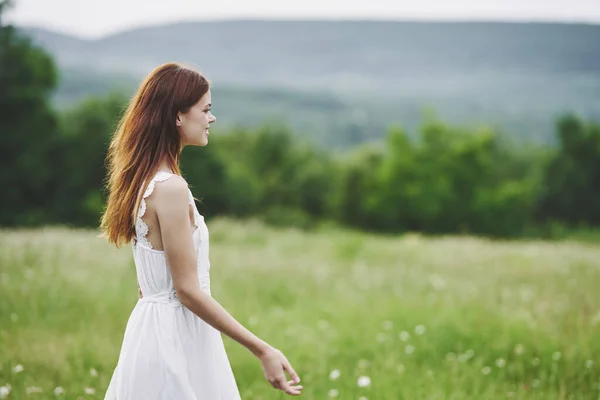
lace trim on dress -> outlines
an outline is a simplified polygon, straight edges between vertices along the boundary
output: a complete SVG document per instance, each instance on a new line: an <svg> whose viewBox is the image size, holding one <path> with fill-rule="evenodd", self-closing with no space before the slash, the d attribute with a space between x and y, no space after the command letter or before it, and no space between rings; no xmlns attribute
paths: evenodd
<svg viewBox="0 0 600 400"><path fill-rule="evenodd" d="M136 233L136 242L141 244L151 249L153 248L150 242L146 238L149 229L148 226L142 219L146 211L146 203L145 199L152 194L156 182L162 182L170 178L174 174L167 172L163 171L159 171L152 179L148 185L142 197L137 218L136 219L135 227Z"/></svg>
<svg viewBox="0 0 600 400"><path fill-rule="evenodd" d="M202 217L197 210L197 209L195 205L195 201L193 197L193 195L190 189L188 189L188 192L189 204L193 206L194 216L194 221L195 229L197 229L201 226L202 218Z"/></svg>

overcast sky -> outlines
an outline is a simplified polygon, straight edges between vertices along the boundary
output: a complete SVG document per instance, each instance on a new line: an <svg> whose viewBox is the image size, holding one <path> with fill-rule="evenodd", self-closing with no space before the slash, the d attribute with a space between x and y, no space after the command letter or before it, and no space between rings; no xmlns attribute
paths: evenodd
<svg viewBox="0 0 600 400"><path fill-rule="evenodd" d="M97 37L122 30L150 24L187 20L201 20L239 18L275 18L294 19L298 18L335 19L457 19L578 21L600 23L600 0L305 0L299 1L281 0L52 0L16 0L16 6L8 13L8 20L16 24L41 26L84 37Z"/></svg>

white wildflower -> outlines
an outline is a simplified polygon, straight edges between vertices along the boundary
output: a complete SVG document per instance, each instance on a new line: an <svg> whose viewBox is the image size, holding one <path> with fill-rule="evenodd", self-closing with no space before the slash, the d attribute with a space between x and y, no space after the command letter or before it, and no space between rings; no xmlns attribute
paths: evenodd
<svg viewBox="0 0 600 400"><path fill-rule="evenodd" d="M426 327L423 325L419 325L415 327L415 333L418 335L423 335L426 331Z"/></svg>
<svg viewBox="0 0 600 400"><path fill-rule="evenodd" d="M88 387L87 387L84 389L85 393L86 394L92 395L96 392L94 388Z"/></svg>
<svg viewBox="0 0 600 400"><path fill-rule="evenodd" d="M338 369L333 369L329 375L330 380L335 380L339 378L341 374L340 370Z"/></svg>
<svg viewBox="0 0 600 400"><path fill-rule="evenodd" d="M391 330L393 328L393 324L392 321L388 320L385 320L383 324L383 328L387 330Z"/></svg>
<svg viewBox="0 0 600 400"><path fill-rule="evenodd" d="M333 389L329 390L328 394L330 398L335 398L339 396L339 391L336 389Z"/></svg>
<svg viewBox="0 0 600 400"><path fill-rule="evenodd" d="M64 389L61 387L56 387L54 390L54 395L57 396L61 395L65 393Z"/></svg>
<svg viewBox="0 0 600 400"><path fill-rule="evenodd" d="M11 386L8 384L4 386L0 386L0 399L6 398L9 395L11 391Z"/></svg>
<svg viewBox="0 0 600 400"><path fill-rule="evenodd" d="M593 362L592 360L587 360L585 364L585 367L589 369L591 369L592 368L594 363Z"/></svg>
<svg viewBox="0 0 600 400"><path fill-rule="evenodd" d="M481 373L484 375L489 375L491 371L491 368L489 366L485 366L481 369Z"/></svg>
<svg viewBox="0 0 600 400"><path fill-rule="evenodd" d="M406 341L410 338L410 334L408 332L404 331L401 331L399 335L400 340L405 341Z"/></svg>
<svg viewBox="0 0 600 400"><path fill-rule="evenodd" d="M15 373L19 373L23 371L24 369L24 368L21 364L17 364L13 369L14 374Z"/></svg>
<svg viewBox="0 0 600 400"><path fill-rule="evenodd" d="M96 369L92 368L90 370L90 375L94 377L98 376L98 373Z"/></svg>
<svg viewBox="0 0 600 400"><path fill-rule="evenodd" d="M409 355L413 353L414 353L415 349L414 346L410 345L407 345L405 348L405 353Z"/></svg>
<svg viewBox="0 0 600 400"><path fill-rule="evenodd" d="M506 361L503 359L501 358L496 360L496 365L498 368L502 368L506 365Z"/></svg>
<svg viewBox="0 0 600 400"><path fill-rule="evenodd" d="M358 379L357 383L359 387L369 387L371 383L371 381L370 377L366 376L360 376Z"/></svg>
<svg viewBox="0 0 600 400"><path fill-rule="evenodd" d="M561 353L559 352L555 352L552 357L554 361L556 361L560 360L561 356Z"/></svg>

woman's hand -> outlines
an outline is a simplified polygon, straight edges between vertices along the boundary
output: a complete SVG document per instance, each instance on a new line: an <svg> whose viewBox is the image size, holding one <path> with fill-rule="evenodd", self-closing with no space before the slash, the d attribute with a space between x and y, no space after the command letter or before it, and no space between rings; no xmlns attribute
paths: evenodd
<svg viewBox="0 0 600 400"><path fill-rule="evenodd" d="M274 348L269 346L259 357L264 373L265 377L274 388L279 389L288 394L296 396L301 394L303 386L297 385L300 381L300 378L282 352ZM285 372L287 372L291 380L289 381L286 379Z"/></svg>

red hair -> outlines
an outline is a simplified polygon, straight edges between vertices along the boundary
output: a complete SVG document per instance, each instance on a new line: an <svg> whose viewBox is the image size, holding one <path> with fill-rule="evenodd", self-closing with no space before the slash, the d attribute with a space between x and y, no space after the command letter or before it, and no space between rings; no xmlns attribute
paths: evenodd
<svg viewBox="0 0 600 400"><path fill-rule="evenodd" d="M117 247L130 242L135 236L135 215L140 203L142 185L156 173L161 163L165 161L174 173L181 175L179 161L182 143L176 124L178 112L185 113L207 93L210 87L205 77L193 69L174 63L167 63L158 67L148 75L131 101L119 123L109 146L107 156L107 182L108 198L104 214L102 215L100 227L104 237Z"/></svg>

